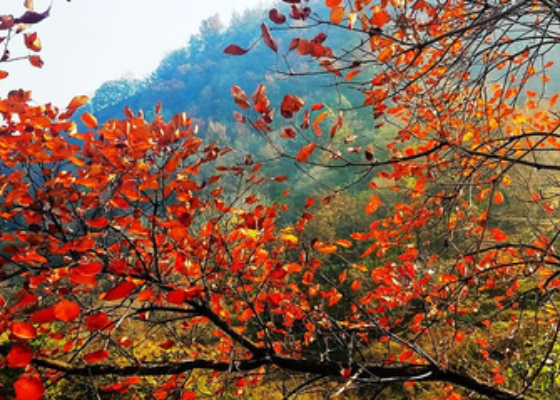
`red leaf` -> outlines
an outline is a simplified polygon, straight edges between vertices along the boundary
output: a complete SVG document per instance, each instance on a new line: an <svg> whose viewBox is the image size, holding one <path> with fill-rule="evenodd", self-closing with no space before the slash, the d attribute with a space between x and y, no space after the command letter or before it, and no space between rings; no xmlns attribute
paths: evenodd
<svg viewBox="0 0 560 400"><path fill-rule="evenodd" d="M283 138L294 139L296 135L296 132L291 128L285 128L281 135L279 135Z"/></svg>
<svg viewBox="0 0 560 400"><path fill-rule="evenodd" d="M53 306L52 306L37 312L30 317L30 321L34 323L42 324L43 323L48 323L52 322L56 320L55 312L54 311L55 307Z"/></svg>
<svg viewBox="0 0 560 400"><path fill-rule="evenodd" d="M131 282L126 281L119 284L102 295L104 300L117 300L122 299L126 297L136 288L135 284Z"/></svg>
<svg viewBox="0 0 560 400"><path fill-rule="evenodd" d="M492 233L494 241L503 241L507 238L507 234L503 231L498 228L494 228L496 229L490 229L490 233Z"/></svg>
<svg viewBox="0 0 560 400"><path fill-rule="evenodd" d="M108 317L106 313L102 312L98 312L98 313L90 315L86 317L86 324L87 328L91 331L100 331L107 328L111 324L111 320Z"/></svg>
<svg viewBox="0 0 560 400"><path fill-rule="evenodd" d="M250 103L249 102L248 97L246 94L239 86L233 85L231 88L231 92L235 102L240 109L246 109L250 107Z"/></svg>
<svg viewBox="0 0 560 400"><path fill-rule="evenodd" d="M274 22L276 24L283 24L285 21L286 23L286 16L281 13L278 9L274 8L269 11L269 16L270 20Z"/></svg>
<svg viewBox="0 0 560 400"><path fill-rule="evenodd" d="M280 107L281 111L281 115L285 118L292 118L294 113L297 113L304 105L304 100L299 97L290 95L291 94L286 94L282 102Z"/></svg>
<svg viewBox="0 0 560 400"><path fill-rule="evenodd" d="M107 350L103 349L86 354L83 356L83 360L88 363L96 363L100 362L104 360L109 356L109 352Z"/></svg>
<svg viewBox="0 0 560 400"><path fill-rule="evenodd" d="M170 303L178 305L182 304L186 299L187 297L185 291L181 290L173 290L168 293L167 297L167 301Z"/></svg>
<svg viewBox="0 0 560 400"><path fill-rule="evenodd" d="M403 362L407 360L413 355L413 351L409 349L400 354L399 361L402 362Z"/></svg>
<svg viewBox="0 0 560 400"><path fill-rule="evenodd" d="M242 55L246 54L249 50L248 49L244 49L237 45L233 44L231 44L224 49L224 53L230 55Z"/></svg>
<svg viewBox="0 0 560 400"><path fill-rule="evenodd" d="M109 221L107 218L103 217L99 217L92 220L87 220L86 223L89 226L96 229L102 229L108 226L109 225Z"/></svg>
<svg viewBox="0 0 560 400"><path fill-rule="evenodd" d="M36 55L33 55L28 58L30 63L35 67L38 68L42 68L44 64L44 63L40 56Z"/></svg>
<svg viewBox="0 0 560 400"><path fill-rule="evenodd" d="M80 313L80 308L78 304L74 302L63 299L54 307L54 314L58 320L66 322L70 322L76 319Z"/></svg>
<svg viewBox="0 0 560 400"><path fill-rule="evenodd" d="M303 146L298 153L296 157L296 160L300 162L306 162L309 158L317 146L316 143L310 143L310 144Z"/></svg>
<svg viewBox="0 0 560 400"><path fill-rule="evenodd" d="M13 322L11 326L11 331L13 335L21 339L32 339L36 337L37 333L36 329L31 325L25 322Z"/></svg>
<svg viewBox="0 0 560 400"><path fill-rule="evenodd" d="M197 396L195 392L191 391L184 391L183 394L179 400L195 400Z"/></svg>
<svg viewBox="0 0 560 400"><path fill-rule="evenodd" d="M170 339L158 345L162 348L162 349L167 350L174 346L176 342Z"/></svg>
<svg viewBox="0 0 560 400"><path fill-rule="evenodd" d="M33 356L33 352L31 348L26 344L15 344L12 348L8 354L7 358L8 360L8 364L10 368L22 368L28 365L31 361Z"/></svg>
<svg viewBox="0 0 560 400"><path fill-rule="evenodd" d="M38 37L36 32L33 33L25 34L24 35L24 42L26 47L31 50L37 52L41 50L41 42L39 38Z"/></svg>
<svg viewBox="0 0 560 400"><path fill-rule="evenodd" d="M14 384L14 388L17 400L39 400L42 398L45 391L43 383L38 377L27 375L21 375L18 380Z"/></svg>
<svg viewBox="0 0 560 400"><path fill-rule="evenodd" d="M275 52L279 51L278 50L278 45L276 41L272 36L268 27L264 22L261 26L261 34L265 43L269 48Z"/></svg>

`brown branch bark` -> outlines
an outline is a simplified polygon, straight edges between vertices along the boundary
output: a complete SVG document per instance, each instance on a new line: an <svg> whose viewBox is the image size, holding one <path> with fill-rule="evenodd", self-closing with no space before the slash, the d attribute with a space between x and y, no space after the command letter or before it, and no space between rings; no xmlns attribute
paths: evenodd
<svg viewBox="0 0 560 400"><path fill-rule="evenodd" d="M308 359L273 355L260 358L254 358L250 360L233 360L229 362L219 362L208 360L199 360L160 364L120 366L108 365L77 366L63 362L39 358L31 362L37 367L58 371L70 376L105 376L109 375L126 376L156 376L177 374L193 370L206 370L226 372L244 372L253 370L266 365L289 371L298 372L331 378L338 381L345 380L341 375L342 370L348 368L351 374L357 382L374 385L392 382L404 382L408 381L425 382L444 382L456 385L496 400L530 400L527 396L494 386L470 376L455 371L442 369L433 365L414 365L390 366L347 364L332 362L324 362Z"/></svg>

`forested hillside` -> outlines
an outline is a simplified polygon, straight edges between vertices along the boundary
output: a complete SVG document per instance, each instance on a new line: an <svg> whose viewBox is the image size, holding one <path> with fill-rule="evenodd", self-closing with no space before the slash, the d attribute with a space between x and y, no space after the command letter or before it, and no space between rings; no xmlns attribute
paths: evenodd
<svg viewBox="0 0 560 400"><path fill-rule="evenodd" d="M267 21L268 9L255 9L233 17L230 26L224 27L218 15L202 22L199 34L190 38L186 46L169 54L152 74L143 80L125 78L104 83L96 92L91 101L91 110L101 122L120 116L126 106L134 110L143 110L148 117L152 117L155 104L161 102L164 116L169 116L184 110L196 121L201 136L233 148L240 153L251 154L254 161L276 160L264 166L270 175L284 175L289 177L289 184L294 190L288 201L292 205L302 207L309 196L329 194L350 184L356 177L355 171L333 173L324 168L313 168L307 175L291 161L278 159L278 155L257 132L237 122L233 114L237 109L231 95L232 84L251 92L264 82L271 102L279 104L286 92L304 98L307 104L321 103L329 106L329 120L334 122L340 109L345 113L344 128L338 136L339 146L353 148L361 159L372 134L376 137L375 146L380 153L386 152L385 146L397 132L392 128L377 128L370 109L362 107L363 95L355 89L340 84L344 79L325 73L314 73L308 76L301 72L313 69L315 63L310 57L302 58L294 51L285 58L271 52L261 40L259 27L253 21ZM233 42L247 47L254 46L247 54L240 56L225 55L224 50ZM328 40L330 46L350 46L353 39L351 35L338 33ZM282 185L267 185L260 194L276 201L285 189ZM274 32L277 42L287 46L294 37L293 31L282 29ZM334 211L334 204L325 214L340 212L355 224L358 218L352 219L348 209ZM328 8L319 5L314 12L328 14ZM365 198L356 203L355 212L364 206ZM290 148L295 149L302 143L296 139ZM310 31L319 34L320 29ZM343 231L351 232L347 226Z"/></svg>

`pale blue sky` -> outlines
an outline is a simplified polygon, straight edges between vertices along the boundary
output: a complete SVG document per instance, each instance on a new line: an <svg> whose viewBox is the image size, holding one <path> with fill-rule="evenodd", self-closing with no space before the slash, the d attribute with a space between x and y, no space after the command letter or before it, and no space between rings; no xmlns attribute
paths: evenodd
<svg viewBox="0 0 560 400"><path fill-rule="evenodd" d="M36 69L24 61L1 64L0 69L10 72L9 78L0 82L0 96L4 97L9 90L19 88L32 90L34 100L41 103L49 101L64 107L74 95L82 94L89 95L105 81L129 75L140 78L152 71L167 53L186 44L190 35L197 33L201 21L217 13L221 15L222 21L228 22L232 13L263 4L270 4L271 0L75 0L69 1L55 0L50 17L33 27L30 31L36 30L43 43L43 50L39 53L45 62L43 69ZM4 0L0 13L20 15L25 11L22 5L25 0ZM36 11L43 12L49 5L51 0L34 0ZM28 54L27 50L14 43L11 56ZM255 35L259 35L260 21L255 21ZM22 42L23 38L16 38L14 42Z"/></svg>

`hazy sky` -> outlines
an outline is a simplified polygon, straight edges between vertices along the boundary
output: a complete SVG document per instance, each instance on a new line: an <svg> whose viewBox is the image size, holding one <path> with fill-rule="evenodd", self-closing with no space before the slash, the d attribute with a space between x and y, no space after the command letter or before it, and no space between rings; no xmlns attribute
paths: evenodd
<svg viewBox="0 0 560 400"><path fill-rule="evenodd" d="M25 61L1 64L0 69L7 70L11 75L0 83L0 96L4 97L9 90L19 88L32 90L34 99L39 102L52 102L64 107L74 95L81 94L89 95L105 81L129 75L141 77L154 70L165 54L186 44L190 35L197 33L201 21L219 12L223 22L228 22L232 13L263 4L262 0L74 0L70 1L54 0L51 17L34 26L30 31L37 31L42 41L43 49L40 54L46 65L41 69L34 68ZM0 13L18 16L24 12L23 0L3 0ZM28 54L28 50L18 45L23 39L18 37L12 47L12 57ZM41 12L48 8L51 0L34 0L35 10ZM255 36L259 34L259 20L254 25ZM267 5L271 0L263 0Z"/></svg>

